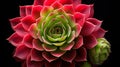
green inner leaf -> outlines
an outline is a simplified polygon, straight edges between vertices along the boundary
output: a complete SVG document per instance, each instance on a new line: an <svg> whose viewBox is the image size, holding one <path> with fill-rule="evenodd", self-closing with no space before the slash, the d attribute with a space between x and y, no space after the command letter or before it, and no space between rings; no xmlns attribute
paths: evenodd
<svg viewBox="0 0 120 67"><path fill-rule="evenodd" d="M72 42L72 40L74 40L75 31L74 27L75 29L74 25L75 26L73 19L70 18L63 9L58 9L54 10L50 7L51 8L47 7L45 8L44 9L40 14L41 16L39 23L37 24L38 26L38 28L40 32L38 35L40 35L44 43L45 43L50 45L61 46L65 43L67 42L68 43Z"/></svg>
<svg viewBox="0 0 120 67"><path fill-rule="evenodd" d="M65 41L61 42L53 43L53 45L57 46L61 46L67 41Z"/></svg>

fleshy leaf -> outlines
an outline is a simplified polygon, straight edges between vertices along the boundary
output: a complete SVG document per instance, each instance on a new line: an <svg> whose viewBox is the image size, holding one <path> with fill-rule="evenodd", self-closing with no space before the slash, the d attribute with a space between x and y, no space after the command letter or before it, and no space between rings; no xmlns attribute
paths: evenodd
<svg viewBox="0 0 120 67"><path fill-rule="evenodd" d="M53 7L50 7L47 6L43 7L40 13L40 16L44 17L48 17L47 16L53 9Z"/></svg>
<svg viewBox="0 0 120 67"><path fill-rule="evenodd" d="M9 20L12 27L14 30L14 26L15 26L21 22L20 19L21 21L21 17L17 17Z"/></svg>
<svg viewBox="0 0 120 67"><path fill-rule="evenodd" d="M95 25L87 21L84 23L84 25L81 31L81 34L85 36L90 35L95 29Z"/></svg>
<svg viewBox="0 0 120 67"><path fill-rule="evenodd" d="M52 36L47 35L47 37L50 41L55 42L57 41L57 39L50 37Z"/></svg>
<svg viewBox="0 0 120 67"><path fill-rule="evenodd" d="M43 5L43 4L45 0L34 0L33 6L34 4L34 6L39 5Z"/></svg>
<svg viewBox="0 0 120 67"><path fill-rule="evenodd" d="M95 37L96 36L91 35L83 38L84 40L83 39L85 48L90 49L96 46L97 45L97 41Z"/></svg>
<svg viewBox="0 0 120 67"><path fill-rule="evenodd" d="M32 38L30 34L26 34L23 39L23 43L29 48L33 48L33 43L32 45L33 38L33 36Z"/></svg>
<svg viewBox="0 0 120 67"><path fill-rule="evenodd" d="M77 54L75 60L76 62L87 61L87 52L85 48L83 47L82 47L78 49Z"/></svg>
<svg viewBox="0 0 120 67"><path fill-rule="evenodd" d="M57 58L53 56L49 53L47 52L43 52L42 55L45 59L49 62L55 61Z"/></svg>
<svg viewBox="0 0 120 67"><path fill-rule="evenodd" d="M39 50L32 49L31 54L31 61L43 61L44 59L42 56L42 52L38 51Z"/></svg>
<svg viewBox="0 0 120 67"><path fill-rule="evenodd" d="M44 4L45 6L49 6L57 0L45 0Z"/></svg>
<svg viewBox="0 0 120 67"><path fill-rule="evenodd" d="M63 44L67 41L62 41L64 42L54 43L52 44L56 46L60 46L65 45Z"/></svg>
<svg viewBox="0 0 120 67"><path fill-rule="evenodd" d="M23 44L21 44L21 45L17 47L15 52L14 57L16 57L20 59L25 60L30 52L30 49Z"/></svg>
<svg viewBox="0 0 120 67"><path fill-rule="evenodd" d="M82 0L73 0L73 4L76 6L82 3Z"/></svg>
<svg viewBox="0 0 120 67"><path fill-rule="evenodd" d="M64 9L66 13L68 13L73 14L74 12L73 5L64 5L63 7L63 11Z"/></svg>
<svg viewBox="0 0 120 67"><path fill-rule="evenodd" d="M22 24L25 30L29 30L27 29L29 28L31 24L35 23L37 21L31 16L29 15L21 19Z"/></svg>
<svg viewBox="0 0 120 67"><path fill-rule="evenodd" d="M42 43L43 41L43 40L40 34L40 31L38 31L38 35L37 33L38 38Z"/></svg>
<svg viewBox="0 0 120 67"><path fill-rule="evenodd" d="M77 49L81 47L83 44L83 38L80 34L80 37L79 35L73 48L73 49Z"/></svg>
<svg viewBox="0 0 120 67"><path fill-rule="evenodd" d="M59 15L61 15L65 14L65 11L61 8L57 9L56 8L55 12L58 12Z"/></svg>
<svg viewBox="0 0 120 67"><path fill-rule="evenodd" d="M91 11L91 6L89 5L84 4L81 4L77 5L75 9L77 13L78 12L85 14L86 19L87 18L90 17Z"/></svg>
<svg viewBox="0 0 120 67"><path fill-rule="evenodd" d="M80 34L82 27L78 24L76 22L76 30L75 35L77 38Z"/></svg>
<svg viewBox="0 0 120 67"><path fill-rule="evenodd" d="M56 46L47 44L42 44L43 48L47 51L54 51L58 48Z"/></svg>
<svg viewBox="0 0 120 67"><path fill-rule="evenodd" d="M37 39L33 39L32 45L33 43L33 48L39 51L43 51L44 50L42 46L42 43Z"/></svg>
<svg viewBox="0 0 120 67"><path fill-rule="evenodd" d="M75 43L73 42L75 41L71 42L70 44L65 44L59 48L61 49L59 50L65 50L63 51L71 50Z"/></svg>
<svg viewBox="0 0 120 67"><path fill-rule="evenodd" d="M14 33L7 39L13 46L17 46L16 47L20 45L23 39L23 37L22 37L16 33Z"/></svg>
<svg viewBox="0 0 120 67"><path fill-rule="evenodd" d="M93 17L94 15L94 4L91 4L90 7L91 8L90 12L90 16L88 17Z"/></svg>
<svg viewBox="0 0 120 67"><path fill-rule="evenodd" d="M31 15L32 10L32 6L26 6L26 15Z"/></svg>
<svg viewBox="0 0 120 67"><path fill-rule="evenodd" d="M38 38L37 33L38 33L38 29L36 23L33 23L29 28L28 30L31 36L36 39Z"/></svg>
<svg viewBox="0 0 120 67"><path fill-rule="evenodd" d="M92 33L96 38L100 38L104 37L104 36L107 31L103 30L105 29L99 28L98 30Z"/></svg>
<svg viewBox="0 0 120 67"><path fill-rule="evenodd" d="M72 4L73 2L73 0L58 0L60 3L64 5L65 4Z"/></svg>
<svg viewBox="0 0 120 67"><path fill-rule="evenodd" d="M58 38L52 38L51 36L47 35L48 39L53 42L62 41L64 41L65 40L67 36L65 35L66 36L62 36Z"/></svg>
<svg viewBox="0 0 120 67"><path fill-rule="evenodd" d="M99 20L94 18L89 18L86 20L94 24L96 27L94 31L97 31L100 27L102 23L103 22Z"/></svg>
<svg viewBox="0 0 120 67"><path fill-rule="evenodd" d="M56 1L57 2L54 2L51 6L55 8L53 9L57 9L62 7L63 5L60 3Z"/></svg>
<svg viewBox="0 0 120 67"><path fill-rule="evenodd" d="M31 58L30 53L27 58L26 63L27 67L43 67L44 66L44 62L42 61L31 61Z"/></svg>
<svg viewBox="0 0 120 67"><path fill-rule="evenodd" d="M24 35L28 32L23 28L22 23L20 23L15 26L14 27L14 31L15 29L16 33L23 37L24 37Z"/></svg>
<svg viewBox="0 0 120 67"><path fill-rule="evenodd" d="M38 5L36 7L35 5L32 9L32 16L36 19L40 17L40 12L42 8L42 6Z"/></svg>
<svg viewBox="0 0 120 67"><path fill-rule="evenodd" d="M67 52L60 58L63 59L65 61L70 62L71 63L74 59L76 56L76 50L72 50Z"/></svg>
<svg viewBox="0 0 120 67"><path fill-rule="evenodd" d="M20 6L20 15L21 17L25 17L26 15L26 6Z"/></svg>
<svg viewBox="0 0 120 67"><path fill-rule="evenodd" d="M51 45L51 43L43 36L42 35L42 39L45 44L47 44Z"/></svg>
<svg viewBox="0 0 120 67"><path fill-rule="evenodd" d="M83 14L79 12L76 12L75 11L74 16L76 23L80 24L79 25L83 26L85 22L85 18L84 14Z"/></svg>
<svg viewBox="0 0 120 67"><path fill-rule="evenodd" d="M55 51L51 52L51 56L52 55L56 57L60 57L67 51L63 51L58 49Z"/></svg>
<svg viewBox="0 0 120 67"><path fill-rule="evenodd" d="M68 17L67 18L68 22L72 29L73 28L75 27L75 20L74 15L70 14L67 14Z"/></svg>
<svg viewBox="0 0 120 67"><path fill-rule="evenodd" d="M68 40L67 43L71 43L75 38L75 31L72 31L71 35Z"/></svg>

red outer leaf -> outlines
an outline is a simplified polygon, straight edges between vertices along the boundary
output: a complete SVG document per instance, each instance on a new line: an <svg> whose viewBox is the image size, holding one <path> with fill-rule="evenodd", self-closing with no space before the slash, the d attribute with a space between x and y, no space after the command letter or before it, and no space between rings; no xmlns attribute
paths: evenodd
<svg viewBox="0 0 120 67"><path fill-rule="evenodd" d="M31 15L32 8L31 4L30 6L26 6L26 15Z"/></svg>
<svg viewBox="0 0 120 67"><path fill-rule="evenodd" d="M77 49L81 47L83 44L83 37L82 36L78 36L78 38L73 48L73 49Z"/></svg>
<svg viewBox="0 0 120 67"><path fill-rule="evenodd" d="M74 59L76 56L76 50L72 50L67 52L60 58L63 59L65 61L70 62L71 63Z"/></svg>
<svg viewBox="0 0 120 67"><path fill-rule="evenodd" d="M20 45L23 39L23 37L22 37L16 33L12 34L7 40L14 46L16 46L16 47Z"/></svg>
<svg viewBox="0 0 120 67"><path fill-rule="evenodd" d="M104 37L104 36L107 31L103 30L105 29L99 28L98 30L92 33L96 38L100 38Z"/></svg>
<svg viewBox="0 0 120 67"><path fill-rule="evenodd" d="M77 38L80 34L82 28L77 22L76 25L76 31L75 35Z"/></svg>
<svg viewBox="0 0 120 67"><path fill-rule="evenodd" d="M74 15L71 14L67 14L69 18L69 20L70 18L73 23L75 22L75 20ZM61 15L61 17L62 17L62 16ZM63 15L63 17L64 17L64 16Z"/></svg>
<svg viewBox="0 0 120 67"><path fill-rule="evenodd" d="M94 15L94 4L90 5L91 8L90 15L89 17L93 17Z"/></svg>
<svg viewBox="0 0 120 67"><path fill-rule="evenodd" d="M85 15L79 12L76 12L75 11L74 16L76 23L81 24L79 25L83 26L85 22Z"/></svg>
<svg viewBox="0 0 120 67"><path fill-rule="evenodd" d="M49 14L49 12L53 10L54 8L51 6L44 6L41 11L40 14L40 16L45 17ZM39 19L41 19L40 17Z"/></svg>
<svg viewBox="0 0 120 67"><path fill-rule="evenodd" d="M90 35L88 36L87 36L83 38L84 40L83 39L85 48L89 49L93 48L97 45L97 41L95 37L96 36Z"/></svg>
<svg viewBox="0 0 120 67"><path fill-rule="evenodd" d="M60 3L64 5L65 4L72 4L73 2L73 0L58 0Z"/></svg>
<svg viewBox="0 0 120 67"><path fill-rule="evenodd" d="M43 51L44 50L42 46L42 44L39 40L35 39L33 39L32 45L33 43L33 48L39 51Z"/></svg>
<svg viewBox="0 0 120 67"><path fill-rule="evenodd" d="M15 51L14 57L16 57L20 59L25 60L30 52L30 49L23 44L22 44L16 48L16 53Z"/></svg>
<svg viewBox="0 0 120 67"><path fill-rule="evenodd" d="M56 57L60 57L67 51L57 50L52 52L51 51L51 55L55 56Z"/></svg>
<svg viewBox="0 0 120 67"><path fill-rule="evenodd" d="M12 27L14 30L14 26L15 26L22 21L20 21L21 19L21 17L17 17L9 20Z"/></svg>
<svg viewBox="0 0 120 67"><path fill-rule="evenodd" d="M94 18L88 18L87 21L88 21L95 25L95 30L93 31L97 31L100 27L102 23L103 22L99 20Z"/></svg>
<svg viewBox="0 0 120 67"><path fill-rule="evenodd" d="M32 16L36 19L40 17L40 12L43 6L37 5L38 6L34 6L32 9Z"/></svg>
<svg viewBox="0 0 120 67"><path fill-rule="evenodd" d="M78 12L85 14L86 19L87 18L91 16L91 5L82 4L78 4L80 5L77 5L75 9L77 13Z"/></svg>
<svg viewBox="0 0 120 67"><path fill-rule="evenodd" d="M38 38L37 33L38 35L38 29L36 23L33 23L29 28L28 30L31 36L36 39Z"/></svg>
<svg viewBox="0 0 120 67"><path fill-rule="evenodd" d="M67 14L68 13L73 14L74 12L73 5L64 5L63 8Z"/></svg>
<svg viewBox="0 0 120 67"><path fill-rule="evenodd" d="M33 44L32 43L33 39L30 34L26 34L24 38L23 39L23 43L29 48L33 48Z"/></svg>
<svg viewBox="0 0 120 67"><path fill-rule="evenodd" d="M23 36L28 32L23 28L22 23L17 24L15 27L14 25L14 29L18 35L19 34L21 37L25 37Z"/></svg>
<svg viewBox="0 0 120 67"><path fill-rule="evenodd" d="M43 61L44 59L42 56L42 52L38 51L34 49L32 49L31 54L31 61Z"/></svg>
<svg viewBox="0 0 120 67"><path fill-rule="evenodd" d="M54 9L58 9L62 7L63 5L60 3L56 1L57 2L55 2L51 5Z"/></svg>
<svg viewBox="0 0 120 67"><path fill-rule="evenodd" d="M20 6L20 15L21 17L25 17L26 15L26 6Z"/></svg>
<svg viewBox="0 0 120 67"><path fill-rule="evenodd" d="M77 54L75 60L77 62L87 61L87 52L85 48L83 47L81 47L81 48L77 50Z"/></svg>
<svg viewBox="0 0 120 67"><path fill-rule="evenodd" d="M44 4L45 6L49 6L57 0L45 0Z"/></svg>
<svg viewBox="0 0 120 67"><path fill-rule="evenodd" d="M31 58L30 53L28 57L27 58L27 62L26 60L27 66L28 67L44 67L44 62L42 61L43 62L39 61L31 61Z"/></svg>
<svg viewBox="0 0 120 67"><path fill-rule="evenodd" d="M45 0L34 0L34 5L33 3L34 6L39 5L43 5L43 4Z"/></svg>
<svg viewBox="0 0 120 67"><path fill-rule="evenodd" d="M84 25L81 31L81 34L85 36L90 35L95 29L95 25L87 21L84 23Z"/></svg>
<svg viewBox="0 0 120 67"><path fill-rule="evenodd" d="M73 3L76 7L77 5L82 3L82 0L73 0Z"/></svg>
<svg viewBox="0 0 120 67"><path fill-rule="evenodd" d="M50 62L54 61L58 58L51 55L51 54L47 52L43 52L42 55L48 62Z"/></svg>
<svg viewBox="0 0 120 67"><path fill-rule="evenodd" d="M37 21L31 16L29 15L21 19L22 24L25 30L29 30L27 29L29 28L31 24L35 23Z"/></svg>

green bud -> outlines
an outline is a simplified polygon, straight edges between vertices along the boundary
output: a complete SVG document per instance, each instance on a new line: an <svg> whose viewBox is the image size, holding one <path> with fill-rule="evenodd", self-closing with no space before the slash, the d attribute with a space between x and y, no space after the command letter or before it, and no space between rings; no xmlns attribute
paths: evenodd
<svg viewBox="0 0 120 67"><path fill-rule="evenodd" d="M87 62L83 62L80 67L91 67L91 64Z"/></svg>
<svg viewBox="0 0 120 67"><path fill-rule="evenodd" d="M93 48L89 50L89 57L90 61L94 64L98 64L98 65L103 63L108 57L111 51L110 48L110 43L104 38L99 38L98 40L98 44Z"/></svg>

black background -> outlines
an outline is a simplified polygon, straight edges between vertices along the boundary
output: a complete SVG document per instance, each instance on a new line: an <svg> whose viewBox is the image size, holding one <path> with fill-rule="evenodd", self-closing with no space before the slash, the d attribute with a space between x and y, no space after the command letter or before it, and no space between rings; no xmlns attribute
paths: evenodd
<svg viewBox="0 0 120 67"><path fill-rule="evenodd" d="M19 6L22 5L29 5L33 3L33 0L4 0L0 1L0 67L20 67L21 64L20 63L15 61L15 59L11 56L13 55L14 47L9 43L8 42L6 39L14 32L11 27L9 21L9 19L19 16ZM89 4L94 3L94 8L95 12L94 17L100 20L103 20L102 28L106 29L104 30L108 30L108 31L105 36L107 40L111 43L111 50L112 52L109 57L107 61L104 62L103 65L99 66L102 67L113 67L114 64L114 67L120 67L115 65L118 65L113 63L116 62L117 62L115 58L115 48L117 47L113 46L116 44L117 45L119 44L115 43L114 39L114 35L113 30L114 32L114 26L112 25L116 24L112 21L112 14L111 9L112 11L111 7L112 5L110 1L111 0L83 0L83 3Z"/></svg>

